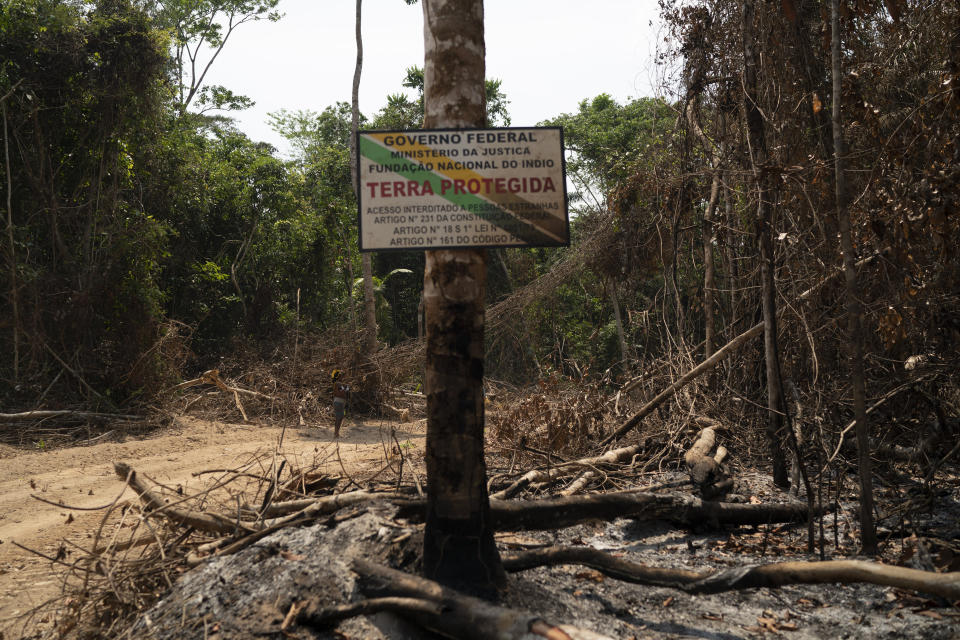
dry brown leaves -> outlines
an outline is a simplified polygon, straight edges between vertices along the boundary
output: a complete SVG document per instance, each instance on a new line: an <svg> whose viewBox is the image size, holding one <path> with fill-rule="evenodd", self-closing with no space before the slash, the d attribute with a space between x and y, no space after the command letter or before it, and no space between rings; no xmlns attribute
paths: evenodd
<svg viewBox="0 0 960 640"><path fill-rule="evenodd" d="M602 435L608 414L607 403L608 397L602 389L590 384L577 384L554 377L539 382L534 393L503 394L491 402L487 423L495 446L529 455L533 449L560 456L578 456L590 450Z"/></svg>

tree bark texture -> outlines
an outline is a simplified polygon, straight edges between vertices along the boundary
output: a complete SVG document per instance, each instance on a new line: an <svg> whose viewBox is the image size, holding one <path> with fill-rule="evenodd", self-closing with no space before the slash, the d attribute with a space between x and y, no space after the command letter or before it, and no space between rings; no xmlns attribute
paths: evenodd
<svg viewBox="0 0 960 640"><path fill-rule="evenodd" d="M862 331L862 317L849 210L847 206L847 190L844 169L844 145L841 113L842 103L840 33L838 0L831 0L832 45L831 50L833 84L832 91L832 112L833 144L835 156L835 184L837 213L846 289L846 309L848 325L849 353L855 417L855 431L858 448L858 467L860 490L860 515L862 552L873 555L877 552L877 537L873 514L872 469L868 428L865 403L864 342Z"/></svg>
<svg viewBox="0 0 960 640"><path fill-rule="evenodd" d="M352 121L350 145L351 149L351 175L355 198L358 194L359 186L357 167L357 136L359 125L359 90L362 68L363 57L362 36L362 0L356 0L355 35L357 53L352 88ZM361 257L363 285L364 307L364 326L363 351L368 357L373 355L377 349L377 337L376 308L372 269L372 259L370 253L363 253Z"/></svg>
<svg viewBox="0 0 960 640"><path fill-rule="evenodd" d="M777 340L777 329L772 232L772 213L768 193L768 180L765 173L768 159L765 141L763 116L758 105L758 55L756 48L759 42L754 26L756 11L754 0L742 0L744 75L744 105L748 143L754 177L757 202L756 232L759 244L761 268L761 299L764 324L764 345L768 402L768 417L767 436L772 462L774 483L781 487L790 486L784 448L783 420L784 410Z"/></svg>
<svg viewBox="0 0 960 640"><path fill-rule="evenodd" d="M0 98L0 110L2 110L2 116L4 140L4 155L6 172L7 192L6 204L7 212L7 237L9 245L10 295L12 317L13 369L13 380L15 384L19 382L19 319L18 296L17 269L14 234L12 198L12 171L10 163L8 122L5 101L14 92L16 86L5 95Z"/></svg>
<svg viewBox="0 0 960 640"><path fill-rule="evenodd" d="M713 355L714 343L714 293L716 289L715 280L715 272L713 251L714 229L713 218L719 197L720 177L720 168L716 166L713 170L713 175L709 202L703 218L704 288L703 298L704 320L704 358L708 359Z"/></svg>
<svg viewBox="0 0 960 640"><path fill-rule="evenodd" d="M618 299L618 288L614 279L610 284L610 297L615 319L615 325L617 333L620 350L620 358L625 367L628 360L629 353L622 320L621 310Z"/></svg>
<svg viewBox="0 0 960 640"><path fill-rule="evenodd" d="M482 386L484 363L484 306L486 282L486 251L481 249L426 251L424 298L427 343L426 352L427 431L426 458L428 481L428 508L424 541L423 565L425 576L448 586L479 595L492 596L506 581L494 540L487 493L483 435L484 413ZM485 123L485 54L482 0L423 0L425 50L425 128L483 127Z"/></svg>

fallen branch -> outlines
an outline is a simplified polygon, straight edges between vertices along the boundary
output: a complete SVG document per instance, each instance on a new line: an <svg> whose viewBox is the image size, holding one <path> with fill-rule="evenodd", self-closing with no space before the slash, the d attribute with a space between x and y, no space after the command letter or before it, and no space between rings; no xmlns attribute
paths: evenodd
<svg viewBox="0 0 960 640"><path fill-rule="evenodd" d="M844 273L843 268L838 268L833 273L829 274L811 287L803 292L797 297L801 300L806 300L810 298L823 287L837 277ZM859 268L871 262L882 254L887 252L889 248L879 251L856 262L855 267Z"/></svg>
<svg viewBox="0 0 960 640"><path fill-rule="evenodd" d="M764 505L711 502L686 494L673 492L657 493L635 492L623 492L586 495L530 501L491 501L491 514L494 528L499 531L552 529L594 519L612 520L619 517L658 519L686 526L706 524L715 527L722 525L758 525L774 523L805 521L809 515L806 504L780 504Z"/></svg>
<svg viewBox="0 0 960 640"><path fill-rule="evenodd" d="M559 493L563 497L575 495L584 489L596 476L596 472L592 471L587 471L582 474L564 490Z"/></svg>
<svg viewBox="0 0 960 640"><path fill-rule="evenodd" d="M516 501L490 500L490 511L494 529L500 531L556 529L595 519L611 520L621 517L659 519L686 526L707 524L714 527L722 525L752 525L804 521L809 517L807 504L742 504L705 501L691 495L675 492L656 493L632 491L624 491L528 501ZM422 521L426 512L425 500L401 499L392 501L400 507L399 517Z"/></svg>
<svg viewBox="0 0 960 640"><path fill-rule="evenodd" d="M116 420L135 421L144 420L143 416L120 414L64 410L35 410L18 413L0 413L0 422L19 422L37 420L42 420L52 418L63 418L79 420Z"/></svg>
<svg viewBox="0 0 960 640"><path fill-rule="evenodd" d="M838 455L844 446L856 447L853 444L845 443L845 436L857 424L855 419L846 425L839 435L839 439L835 449L831 456L826 460L819 471L818 476L822 474ZM908 389L925 376L921 376L915 380L899 386L888 392L866 409L865 414L870 415L878 408L904 390Z"/></svg>
<svg viewBox="0 0 960 640"><path fill-rule="evenodd" d="M556 464L549 469L535 469L526 473L505 489L491 494L491 499L509 499L531 484L552 481L564 475L564 469L588 467L593 468L622 463L630 460L647 446L647 442L645 441L639 444L608 451L604 454Z"/></svg>
<svg viewBox="0 0 960 640"><path fill-rule="evenodd" d="M605 446L621 437L634 428L648 415L682 388L698 377L714 368L717 364L740 347L750 339L762 333L764 324L759 323L730 341L710 357L685 374L678 380L645 405L634 415L609 436L602 441L600 445Z"/></svg>
<svg viewBox="0 0 960 640"><path fill-rule="evenodd" d="M309 517L331 513L345 507L352 506L379 499L388 500L398 497L398 494L390 493L382 493L363 491L350 492L317 498L296 500L271 504L263 513L264 517L276 517L291 514L295 517L305 516ZM273 524L281 520L268 523Z"/></svg>
<svg viewBox="0 0 960 640"><path fill-rule="evenodd" d="M249 421L245 411L239 398L240 394L252 396L273 402L276 399L271 396L254 391L227 385L219 378L219 370L213 369L204 372L196 378L178 384L171 388L171 392L202 384L209 384L216 387L221 391L233 396L235 404L243 417L244 421Z"/></svg>
<svg viewBox="0 0 960 640"><path fill-rule="evenodd" d="M422 626L447 637L468 640L519 640L537 636L554 640L602 640L610 637L590 631L566 625L554 625L529 613L494 605L484 600L463 594L432 581L356 558L352 563L352 569L358 576L361 591L372 596L409 598L436 604L442 613L435 613L427 607L418 606L416 610L400 611Z"/></svg>
<svg viewBox="0 0 960 640"><path fill-rule="evenodd" d="M706 594L760 587L776 588L792 584L849 583L868 583L918 591L943 597L952 601L960 599L960 572L936 573L866 561L848 560L817 562L784 562L714 571L698 572L688 570L651 567L619 558L589 547L549 547L510 554L502 557L503 567L509 571L520 571L542 566L565 564L576 564L590 567L616 579L631 583L676 588L692 594Z"/></svg>
<svg viewBox="0 0 960 640"><path fill-rule="evenodd" d="M384 611L388 611L400 614L425 614L439 617L443 611L439 603L417 598L391 597L369 599L358 602L332 606L324 606L328 599L313 598L302 603L294 618L297 624L318 629L328 628L343 620L362 615L370 615ZM283 630L290 626L285 624Z"/></svg>
<svg viewBox="0 0 960 640"><path fill-rule="evenodd" d="M144 505L146 511L156 512L181 525L212 533L223 534L233 534L239 532L250 533L254 530L242 523L219 515L181 508L167 504L162 498L151 491L149 487L139 479L134 469L122 462L115 462L114 467L116 474L128 484L137 494Z"/></svg>

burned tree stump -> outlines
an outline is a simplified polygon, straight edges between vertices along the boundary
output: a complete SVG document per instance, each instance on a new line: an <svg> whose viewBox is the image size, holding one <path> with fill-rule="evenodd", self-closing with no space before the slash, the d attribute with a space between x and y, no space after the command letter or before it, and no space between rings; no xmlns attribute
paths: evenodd
<svg viewBox="0 0 960 640"><path fill-rule="evenodd" d="M721 465L727 454L727 450L723 446L719 447L714 455L709 455L716 443L716 434L714 426L702 429L698 438L686 453L684 458L691 480L699 494L706 500L721 498L729 492L733 485L733 481L728 476Z"/></svg>

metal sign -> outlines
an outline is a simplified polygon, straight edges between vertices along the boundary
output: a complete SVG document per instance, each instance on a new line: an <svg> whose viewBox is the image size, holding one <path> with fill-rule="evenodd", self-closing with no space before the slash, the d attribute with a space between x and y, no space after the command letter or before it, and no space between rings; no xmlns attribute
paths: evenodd
<svg viewBox="0 0 960 640"><path fill-rule="evenodd" d="M477 129L397 131L361 131L358 135L359 212L360 246L361 251L496 247L559 246L570 244L562 128L501 128Z"/></svg>

